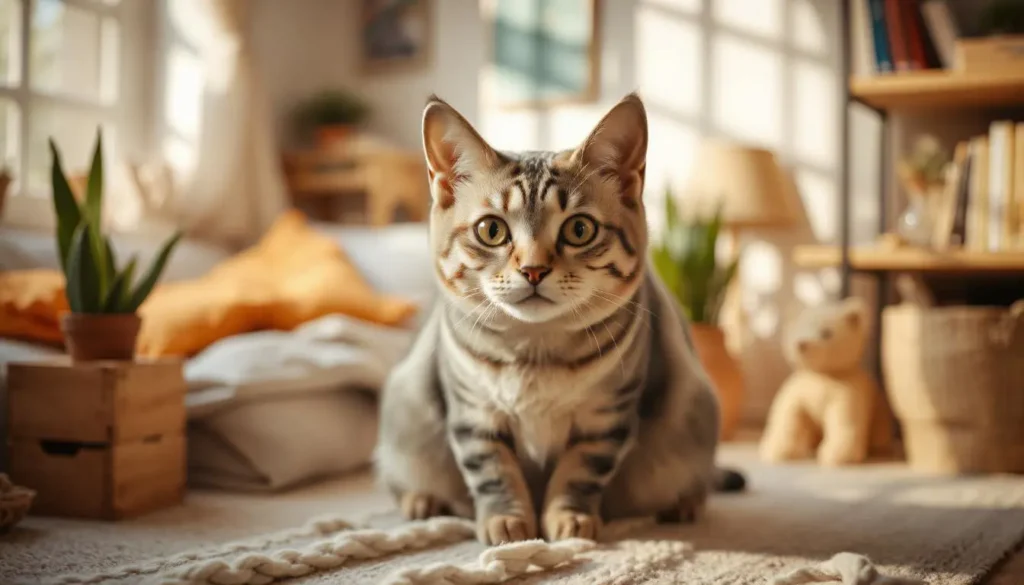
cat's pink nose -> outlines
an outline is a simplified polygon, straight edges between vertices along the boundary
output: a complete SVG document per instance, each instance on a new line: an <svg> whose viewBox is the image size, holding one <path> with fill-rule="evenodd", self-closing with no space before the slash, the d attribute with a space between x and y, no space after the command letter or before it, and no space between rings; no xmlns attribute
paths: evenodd
<svg viewBox="0 0 1024 585"><path fill-rule="evenodd" d="M551 268L544 266L525 266L520 268L521 273L531 285L536 286L551 272Z"/></svg>

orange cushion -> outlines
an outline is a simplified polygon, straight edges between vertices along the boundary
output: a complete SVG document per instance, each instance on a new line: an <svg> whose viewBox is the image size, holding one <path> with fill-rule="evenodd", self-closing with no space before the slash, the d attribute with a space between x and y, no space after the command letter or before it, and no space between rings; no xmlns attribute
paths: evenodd
<svg viewBox="0 0 1024 585"><path fill-rule="evenodd" d="M191 355L221 338L240 333L268 328L290 330L303 323L328 314L339 313L386 325L398 325L415 314L416 306L408 301L378 294L369 286L336 243L309 227L303 215L296 210L283 213L258 244L219 264L200 280L160 286L139 310L143 320L138 352L143 356Z"/></svg>
<svg viewBox="0 0 1024 585"><path fill-rule="evenodd" d="M283 214L258 244L219 264L201 278L158 285L139 309L142 322L137 351L144 357L189 356L228 336L268 328L288 330L325 315L338 313L385 325L398 325L415 315L416 307L411 301L377 294L369 285L335 242L310 228L301 212L291 211ZM42 341L62 341L59 323L60 314L68 309L60 271L15 271L0 275L0 336L17 337Z"/></svg>
<svg viewBox="0 0 1024 585"><path fill-rule="evenodd" d="M64 279L61 272L53 270L31 270L11 271L0 273L0 337L5 337L52 343L59 343L63 340L60 328L60 315L69 309L64 291Z"/></svg>

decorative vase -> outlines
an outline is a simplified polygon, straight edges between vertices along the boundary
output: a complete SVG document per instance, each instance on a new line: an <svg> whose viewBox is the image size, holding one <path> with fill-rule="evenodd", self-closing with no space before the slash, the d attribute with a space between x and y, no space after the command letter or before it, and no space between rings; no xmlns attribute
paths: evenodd
<svg viewBox="0 0 1024 585"><path fill-rule="evenodd" d="M141 325L141 318L136 314L94 314L68 313L62 316L61 327L68 355L75 361L90 361L103 360L130 361L134 359L136 344Z"/></svg>
<svg viewBox="0 0 1024 585"><path fill-rule="evenodd" d="M740 418L744 396L743 376L738 362L730 353L726 345L724 332L717 326L699 323L692 323L692 335L701 363L711 379L719 401L721 418L720 431L720 440L730 440L735 434Z"/></svg>
<svg viewBox="0 0 1024 585"><path fill-rule="evenodd" d="M927 247L931 245L933 233L932 218L926 196L919 193L912 193L908 198L908 204L900 216L897 225L897 233L908 243L915 246Z"/></svg>
<svg viewBox="0 0 1024 585"><path fill-rule="evenodd" d="M346 124L327 124L316 127L316 143L318 148L327 150L341 146L347 141L353 132L353 126Z"/></svg>

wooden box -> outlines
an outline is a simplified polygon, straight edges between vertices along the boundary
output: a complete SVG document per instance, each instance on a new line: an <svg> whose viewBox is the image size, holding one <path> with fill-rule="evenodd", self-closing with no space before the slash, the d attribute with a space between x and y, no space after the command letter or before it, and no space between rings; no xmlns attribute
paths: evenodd
<svg viewBox="0 0 1024 585"><path fill-rule="evenodd" d="M1006 35L1001 36L961 39L955 43L954 62L954 69L964 73L979 74L1010 74L1021 70L1024 65L1024 35Z"/></svg>
<svg viewBox="0 0 1024 585"><path fill-rule="evenodd" d="M186 477L186 414L184 401L186 390L181 361L97 362L75 362L64 359L8 364L9 467L12 479L38 492L32 514L117 520L180 503L184 496Z"/></svg>

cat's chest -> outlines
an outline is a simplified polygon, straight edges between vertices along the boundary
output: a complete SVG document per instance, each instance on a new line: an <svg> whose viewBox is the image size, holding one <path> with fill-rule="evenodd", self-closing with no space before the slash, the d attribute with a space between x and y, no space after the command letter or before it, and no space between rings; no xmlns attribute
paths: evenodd
<svg viewBox="0 0 1024 585"><path fill-rule="evenodd" d="M564 449L576 415L581 411L591 407L595 391L599 391L599 381L584 374L548 369L516 369L508 368L494 374L487 384L491 400L496 408L503 413L509 422L517 441L519 451L535 461L542 461Z"/></svg>

